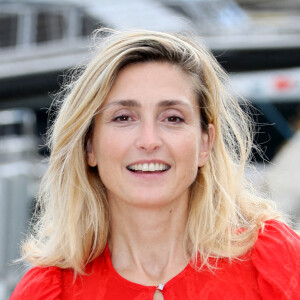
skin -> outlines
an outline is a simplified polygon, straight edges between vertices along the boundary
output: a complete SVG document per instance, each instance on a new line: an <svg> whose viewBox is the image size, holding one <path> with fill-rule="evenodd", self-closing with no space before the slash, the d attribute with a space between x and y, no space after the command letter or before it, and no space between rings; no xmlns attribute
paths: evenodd
<svg viewBox="0 0 300 300"><path fill-rule="evenodd" d="M103 108L96 117L93 136L89 142L88 159L89 166L97 166L100 177L107 189L111 218L111 238L109 242L113 266L119 274L130 281L145 285L155 285L165 283L181 271L188 263L184 251L184 234L188 211L189 189L197 174L198 168L203 166L208 160L214 137L214 128L211 124L207 133L202 132L200 126L200 114L190 77L177 66L162 62L131 64L120 71L105 101ZM163 172L133 172L127 169L133 163L164 163L169 169ZM154 297L160 299L160 293L156 293Z"/></svg>

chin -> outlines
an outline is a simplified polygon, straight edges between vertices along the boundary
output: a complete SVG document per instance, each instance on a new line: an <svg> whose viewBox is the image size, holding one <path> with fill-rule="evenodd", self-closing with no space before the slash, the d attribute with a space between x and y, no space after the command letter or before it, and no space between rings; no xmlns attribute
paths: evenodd
<svg viewBox="0 0 300 300"><path fill-rule="evenodd" d="M146 208L157 208L169 205L174 201L170 196L168 197L165 196L160 194L161 195L150 195L148 194L142 197L140 193L137 197L132 197L130 203L131 204L137 207Z"/></svg>

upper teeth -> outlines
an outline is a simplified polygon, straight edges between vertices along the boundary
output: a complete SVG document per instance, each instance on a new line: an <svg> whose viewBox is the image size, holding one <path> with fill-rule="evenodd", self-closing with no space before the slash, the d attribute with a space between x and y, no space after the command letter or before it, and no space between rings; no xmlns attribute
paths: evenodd
<svg viewBox="0 0 300 300"><path fill-rule="evenodd" d="M142 163L144 164L139 163L141 164L136 164L128 166L129 169L132 170L137 171L141 171L145 172L162 171L169 169L169 166L165 164L161 163Z"/></svg>

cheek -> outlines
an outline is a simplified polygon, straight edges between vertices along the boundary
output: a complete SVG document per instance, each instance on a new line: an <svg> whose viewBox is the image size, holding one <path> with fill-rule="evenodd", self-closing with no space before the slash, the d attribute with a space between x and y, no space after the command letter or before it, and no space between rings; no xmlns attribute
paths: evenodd
<svg viewBox="0 0 300 300"><path fill-rule="evenodd" d="M97 163L98 173L102 182L107 189L111 189L110 185L113 181L114 183L115 173L117 169L116 162L118 158L118 148L116 144L113 140L109 139L105 139L105 138L106 137L102 136L99 149L98 150L97 157L98 165Z"/></svg>
<svg viewBox="0 0 300 300"><path fill-rule="evenodd" d="M127 151L129 142L125 135L121 134L117 136L114 132L108 131L103 131L99 133L97 141L98 148L97 155L97 159L99 163L98 166L99 173L100 175L107 172L110 173L114 172L115 169L121 167L122 161L124 161L124 158Z"/></svg>
<svg viewBox="0 0 300 300"><path fill-rule="evenodd" d="M107 157L113 158L122 148L124 144L124 142L122 138L122 135L117 135L111 130L102 130L98 132L97 144L98 148L98 155L99 159L103 161L107 159Z"/></svg>
<svg viewBox="0 0 300 300"><path fill-rule="evenodd" d="M176 142L176 150L177 148L179 153L180 152L182 156L186 159L189 157L189 161L191 161L191 163L194 163L198 156L200 147L200 138L198 134L187 133L180 138L179 137L175 138Z"/></svg>
<svg viewBox="0 0 300 300"><path fill-rule="evenodd" d="M183 179L190 179L195 177L197 173L198 169L199 157L199 150L200 146L199 137L197 134L187 134L184 136L175 138L175 142L173 146L173 151L175 151L176 155L177 167L180 167Z"/></svg>

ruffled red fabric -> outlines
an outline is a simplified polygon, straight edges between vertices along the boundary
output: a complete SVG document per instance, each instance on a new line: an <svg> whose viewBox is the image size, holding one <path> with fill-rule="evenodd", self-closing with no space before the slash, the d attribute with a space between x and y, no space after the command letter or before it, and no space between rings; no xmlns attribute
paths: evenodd
<svg viewBox="0 0 300 300"><path fill-rule="evenodd" d="M165 300L199 299L222 299L239 300L243 299L290 300L300 300L300 237L287 226L277 221L271 220L265 222L265 229L259 232L258 238L252 250L241 260L230 262L226 259L220 260L216 271L203 270L199 273L189 265L181 272L165 284L162 291ZM109 300L123 299L138 300L152 300L156 286L145 286L128 281L117 273L112 265L108 247L106 247L105 252L88 265L86 269L87 276L78 276L74 283L73 270L63 270L56 267L40 268L34 268L27 273L19 283L10 299L15 300L23 299L27 300L56 299L71 300L98 300L102 299Z"/></svg>
<svg viewBox="0 0 300 300"><path fill-rule="evenodd" d="M252 252L252 260L254 265L258 272L258 276L257 280L261 293L269 296L265 299L300 299L300 239L298 235L287 226L277 221L267 221L263 232L259 234L258 239Z"/></svg>
<svg viewBox="0 0 300 300"><path fill-rule="evenodd" d="M10 299L28 299L32 300L37 299L57 300L61 299L62 291L62 270L56 267L47 267L43 268L37 267L28 271L22 279L17 286Z"/></svg>

